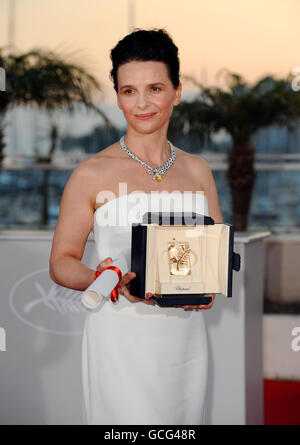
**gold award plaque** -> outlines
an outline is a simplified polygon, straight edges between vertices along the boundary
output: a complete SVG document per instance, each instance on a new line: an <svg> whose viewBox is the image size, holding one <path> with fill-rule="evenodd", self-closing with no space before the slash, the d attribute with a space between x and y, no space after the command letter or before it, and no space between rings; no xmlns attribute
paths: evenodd
<svg viewBox="0 0 300 445"><path fill-rule="evenodd" d="M171 275L187 275L191 273L190 258L190 253L191 249L190 247L190 243L186 241L178 241L174 240L168 243L169 266Z"/></svg>

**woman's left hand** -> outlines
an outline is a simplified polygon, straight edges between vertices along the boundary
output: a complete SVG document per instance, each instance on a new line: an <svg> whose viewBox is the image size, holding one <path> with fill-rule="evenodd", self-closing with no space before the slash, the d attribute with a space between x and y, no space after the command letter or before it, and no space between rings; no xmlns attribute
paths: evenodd
<svg viewBox="0 0 300 445"><path fill-rule="evenodd" d="M185 311L186 310L190 310L195 309L197 310L202 309L206 310L211 308L212 307L214 303L215 295L214 293L210 294L203 294L206 296L211 296L212 298L211 302L209 304L205 305L177 305L173 307L183 307ZM146 295L146 299L150 298L153 294L151 293L147 293Z"/></svg>

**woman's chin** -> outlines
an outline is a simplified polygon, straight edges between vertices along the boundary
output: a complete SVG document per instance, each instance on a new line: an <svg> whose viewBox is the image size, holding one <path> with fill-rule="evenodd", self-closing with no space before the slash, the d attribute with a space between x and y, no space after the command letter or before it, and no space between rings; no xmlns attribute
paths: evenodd
<svg viewBox="0 0 300 445"><path fill-rule="evenodd" d="M142 134L148 134L153 133L159 131L165 127L166 123L167 122L156 123L150 122L146 120L144 121L136 122L132 123L128 123L128 128L130 128L130 127L135 131Z"/></svg>
<svg viewBox="0 0 300 445"><path fill-rule="evenodd" d="M155 126L151 125L152 126L142 125L136 125L138 126L134 126L134 130L139 133L144 134L150 134L155 132L161 129L163 127L159 126Z"/></svg>

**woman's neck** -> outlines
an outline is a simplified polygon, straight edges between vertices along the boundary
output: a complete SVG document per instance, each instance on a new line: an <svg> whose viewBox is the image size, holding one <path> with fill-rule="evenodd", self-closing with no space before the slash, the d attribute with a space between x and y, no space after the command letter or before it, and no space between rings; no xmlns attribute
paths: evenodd
<svg viewBox="0 0 300 445"><path fill-rule="evenodd" d="M169 158L171 154L171 150L170 146L167 141L166 134L160 133L142 134L132 133L127 131L125 138L125 143L129 150L133 152L137 157L150 165L154 167L163 165Z"/></svg>

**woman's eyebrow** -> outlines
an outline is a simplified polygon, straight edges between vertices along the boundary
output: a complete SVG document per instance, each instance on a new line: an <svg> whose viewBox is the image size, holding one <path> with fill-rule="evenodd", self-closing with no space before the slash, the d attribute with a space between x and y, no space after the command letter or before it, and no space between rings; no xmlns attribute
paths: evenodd
<svg viewBox="0 0 300 445"><path fill-rule="evenodd" d="M149 84L149 86L162 85L166 86L165 85L163 82L156 82L154 83ZM135 86L131 85L125 85L121 87L120 90L124 88L132 88Z"/></svg>

